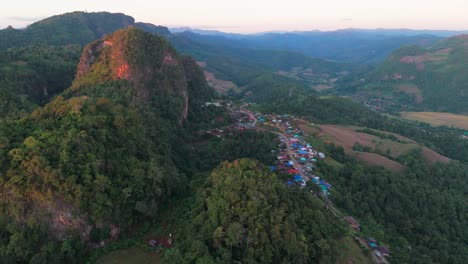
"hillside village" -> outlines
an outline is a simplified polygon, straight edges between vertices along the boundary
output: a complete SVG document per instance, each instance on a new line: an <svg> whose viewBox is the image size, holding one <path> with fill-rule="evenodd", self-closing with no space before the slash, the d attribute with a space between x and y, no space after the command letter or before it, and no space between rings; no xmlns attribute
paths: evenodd
<svg viewBox="0 0 468 264"><path fill-rule="evenodd" d="M318 160L322 160L326 158L325 153L321 152L306 141L308 135L303 131L292 124L296 117L287 114L279 115L266 115L249 110L249 104L245 103L239 106L234 106L233 102L208 102L205 106L212 105L218 107L224 107L228 112L235 122L231 125L206 131L206 133L217 137L221 137L225 134L231 134L235 131L251 130L264 131L269 131L278 135L278 149L272 151L276 156L276 160L270 167L271 171L280 176L284 175L286 179L285 184L291 188L301 188L305 190L309 190L307 182L311 182L311 184L318 186L318 190L314 194L324 203L324 207L329 210L337 217L345 220L356 234L355 240L372 253L372 260L376 263L388 263L386 258L390 256L390 250L386 247L380 244L373 238L362 238L358 236L361 228L357 220L352 216L344 214L337 209L329 198L331 197L332 184L328 182L323 178L314 173Z"/></svg>

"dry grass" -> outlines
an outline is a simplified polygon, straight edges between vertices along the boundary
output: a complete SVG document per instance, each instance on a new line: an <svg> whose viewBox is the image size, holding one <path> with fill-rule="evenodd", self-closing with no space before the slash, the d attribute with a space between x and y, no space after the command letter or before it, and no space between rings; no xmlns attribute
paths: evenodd
<svg viewBox="0 0 468 264"><path fill-rule="evenodd" d="M387 153L387 149L391 158L396 158L416 148L421 148L423 157L431 164L437 162L448 163L450 159L437 153L429 148L421 146L417 142L396 134L387 132L379 131L378 132L396 136L401 142L394 141L390 139L383 139L377 136L357 131L359 127L331 125L320 125L321 132L318 134L325 142L332 142L343 147L346 153L370 165L382 166L390 170L397 171L401 171L405 168L403 165L384 156L375 153L361 152L357 152L353 150L353 146L357 143L370 148L373 150L377 150L383 153ZM306 125L303 124L298 127L302 128ZM307 133L307 129L303 131Z"/></svg>
<svg viewBox="0 0 468 264"><path fill-rule="evenodd" d="M373 166L381 166L389 170L393 171L402 172L405 168L403 165L395 161L389 159L385 157L374 153L362 152L355 152L354 157L358 160L362 161L367 164Z"/></svg>
<svg viewBox="0 0 468 264"><path fill-rule="evenodd" d="M468 129L468 115L460 115L448 113L434 112L401 112L401 117L405 119L423 122L428 123L434 126L445 126L454 127L462 129Z"/></svg>

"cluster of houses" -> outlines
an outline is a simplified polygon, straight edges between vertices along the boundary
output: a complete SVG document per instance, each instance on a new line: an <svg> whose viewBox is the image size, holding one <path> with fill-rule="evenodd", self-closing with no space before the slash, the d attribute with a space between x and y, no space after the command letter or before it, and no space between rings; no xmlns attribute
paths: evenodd
<svg viewBox="0 0 468 264"><path fill-rule="evenodd" d="M207 133L220 137L224 133L231 133L232 130L240 130L257 129L256 123L267 123L267 125L279 126L286 133L279 135L279 151L271 151L277 154L277 161L270 167L272 172L289 175L286 183L288 187L296 186L304 187L309 180L320 187L323 195L329 196L332 186L322 178L313 174L316 162L320 159L325 159L325 154L316 150L308 143L303 138L303 133L300 129L296 128L288 121L291 117L288 115L262 115L258 113L251 113L246 110L242 110L244 106L237 108L231 107L231 117L236 121L234 125L220 129L214 129ZM390 252L388 248L377 244L376 240L371 238L365 239L359 238L373 253L382 263L388 263L385 258L389 256ZM360 232L360 224L351 216L345 216L344 219L356 232ZM162 241L152 241L164 247L170 247L170 245L165 245L161 242L167 240L163 237Z"/></svg>
<svg viewBox="0 0 468 264"><path fill-rule="evenodd" d="M325 154L316 150L303 139L303 132L299 129L292 126L287 120L290 116L275 116L271 121L277 125L282 126L282 130L286 131L285 135L279 137L280 143L280 150L275 166L271 167L286 173L292 176L287 182L287 186L298 185L304 186L306 181L309 180L320 186L322 192L326 197L330 194L329 192L332 187L329 183L312 173L317 159L325 159ZM385 258L389 256L390 252L388 248L383 246L378 245L374 239L370 238L366 240L366 246L368 246L376 257L383 263L388 263ZM345 221L349 223L352 229L359 233L360 229L360 224L351 216L344 217ZM292 155L291 160L288 159L288 154ZM296 160L298 164L294 164ZM287 149L289 144L289 150Z"/></svg>
<svg viewBox="0 0 468 264"><path fill-rule="evenodd" d="M325 154L317 151L309 144L302 139L303 131L293 127L287 120L290 116L286 115L282 116L276 116L272 118L272 122L282 127L286 132L284 136L279 136L280 144L280 151L275 164L275 170L280 173L285 173L291 175L290 179L286 182L288 186L292 186L296 185L305 186L307 180L311 180L315 184L319 185L324 195L329 195L329 190L333 187L328 183L319 177L312 174L316 162L318 158L323 159L325 158Z"/></svg>
<svg viewBox="0 0 468 264"><path fill-rule="evenodd" d="M214 136L221 138L225 134L232 135L234 131L252 130L257 129L254 123L254 119L253 119L239 108L233 106L229 103L224 103L219 107L225 107L229 112L230 116L235 122L227 126L209 129L205 130L206 134ZM206 105L211 105L218 106L219 103L213 104L215 103L207 102ZM266 121L264 118L262 122Z"/></svg>

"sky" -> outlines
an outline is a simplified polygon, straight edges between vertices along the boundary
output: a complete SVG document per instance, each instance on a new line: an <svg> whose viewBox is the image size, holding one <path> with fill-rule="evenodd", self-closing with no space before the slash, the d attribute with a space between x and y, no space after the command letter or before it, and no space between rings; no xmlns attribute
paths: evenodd
<svg viewBox="0 0 468 264"><path fill-rule="evenodd" d="M468 0L315 0L163 0L58 0L15 0L3 3L0 12L0 29L11 25L16 28L21 28L41 19L54 15L75 11L86 11L90 12L103 11L124 13L135 18L137 22L146 22L171 27L188 26L193 28L219 30L227 32L248 33L271 31L281 31L332 30L346 28L396 28L468 30Z"/></svg>

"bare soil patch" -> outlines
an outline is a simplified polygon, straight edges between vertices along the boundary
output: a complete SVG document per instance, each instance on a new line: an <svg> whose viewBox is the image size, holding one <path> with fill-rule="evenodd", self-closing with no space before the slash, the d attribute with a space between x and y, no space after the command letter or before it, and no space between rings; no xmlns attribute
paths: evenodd
<svg viewBox="0 0 468 264"><path fill-rule="evenodd" d="M239 87L235 84L233 82L219 79L217 79L213 73L206 71L204 71L205 78L210 86L214 88L217 92L221 94L225 94L230 90L232 90L237 93L241 91Z"/></svg>

